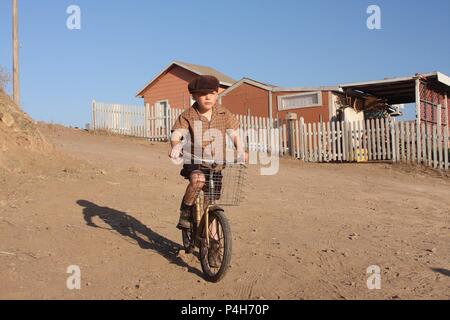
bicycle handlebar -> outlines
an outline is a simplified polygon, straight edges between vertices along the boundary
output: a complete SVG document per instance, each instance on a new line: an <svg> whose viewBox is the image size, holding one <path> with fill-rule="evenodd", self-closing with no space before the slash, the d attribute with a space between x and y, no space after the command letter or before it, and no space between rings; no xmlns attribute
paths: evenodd
<svg viewBox="0 0 450 320"><path fill-rule="evenodd" d="M187 156L191 158L192 159L197 160L204 163L214 165L214 164L218 165L223 164L241 164L245 165L245 161L243 159L241 160L237 159L238 161L232 161L234 162L228 161L220 161L211 159L207 159L201 158L195 155L188 152L183 151L183 152L180 158L184 158L184 156Z"/></svg>

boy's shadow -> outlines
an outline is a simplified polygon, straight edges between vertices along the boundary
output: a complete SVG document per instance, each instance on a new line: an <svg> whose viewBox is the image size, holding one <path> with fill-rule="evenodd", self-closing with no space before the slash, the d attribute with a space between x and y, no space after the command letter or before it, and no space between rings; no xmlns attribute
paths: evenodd
<svg viewBox="0 0 450 320"><path fill-rule="evenodd" d="M178 255L179 251L185 250L182 246L166 238L155 232L143 224L138 220L124 212L119 211L108 207L101 207L87 200L78 200L77 204L83 207L83 215L87 225L92 227L112 230L96 225L93 221L93 217L98 217L111 227L114 230L118 232L122 235L130 238L136 241L141 248L146 249L150 249L156 251L170 262L182 267L186 267L188 271L202 277L204 276L199 270L190 266L181 259Z"/></svg>

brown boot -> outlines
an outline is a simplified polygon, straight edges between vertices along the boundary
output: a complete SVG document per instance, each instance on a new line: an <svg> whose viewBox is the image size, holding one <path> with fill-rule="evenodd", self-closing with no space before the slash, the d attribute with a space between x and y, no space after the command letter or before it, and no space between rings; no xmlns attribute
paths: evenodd
<svg viewBox="0 0 450 320"><path fill-rule="evenodd" d="M189 230L191 227L191 210L180 210L180 216L179 221L177 225L177 228L181 230Z"/></svg>

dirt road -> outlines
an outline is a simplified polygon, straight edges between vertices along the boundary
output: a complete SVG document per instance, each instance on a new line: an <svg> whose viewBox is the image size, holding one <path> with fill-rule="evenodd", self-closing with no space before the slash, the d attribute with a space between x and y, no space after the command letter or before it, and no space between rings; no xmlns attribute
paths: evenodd
<svg viewBox="0 0 450 320"><path fill-rule="evenodd" d="M180 232L175 229L180 199L186 183L179 175L179 169L167 160L167 144L151 143L136 139L90 134L84 131L40 124L42 132L58 149L74 158L63 165L53 164L54 169L35 172L32 166L22 173L0 177L0 298L75 299L368 299L450 299L450 178L408 167L385 164L357 165L306 164L292 160L282 160L279 173L274 176L260 176L257 167L251 167L246 202L240 208L230 208L227 212L234 236L232 266L225 279L217 284L204 282L197 258L180 252ZM67 267L77 264L81 268L82 290L67 290ZM367 267L377 265L381 270L381 290L367 289Z"/></svg>

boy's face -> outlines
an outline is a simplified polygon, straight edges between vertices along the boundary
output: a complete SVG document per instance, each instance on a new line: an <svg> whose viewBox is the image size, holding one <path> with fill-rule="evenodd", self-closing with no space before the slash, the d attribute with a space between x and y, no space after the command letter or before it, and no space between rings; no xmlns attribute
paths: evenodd
<svg viewBox="0 0 450 320"><path fill-rule="evenodd" d="M198 93L193 94L193 99L197 102L199 106L202 111L208 111L216 104L218 97L218 92L216 91L212 91L208 92Z"/></svg>

